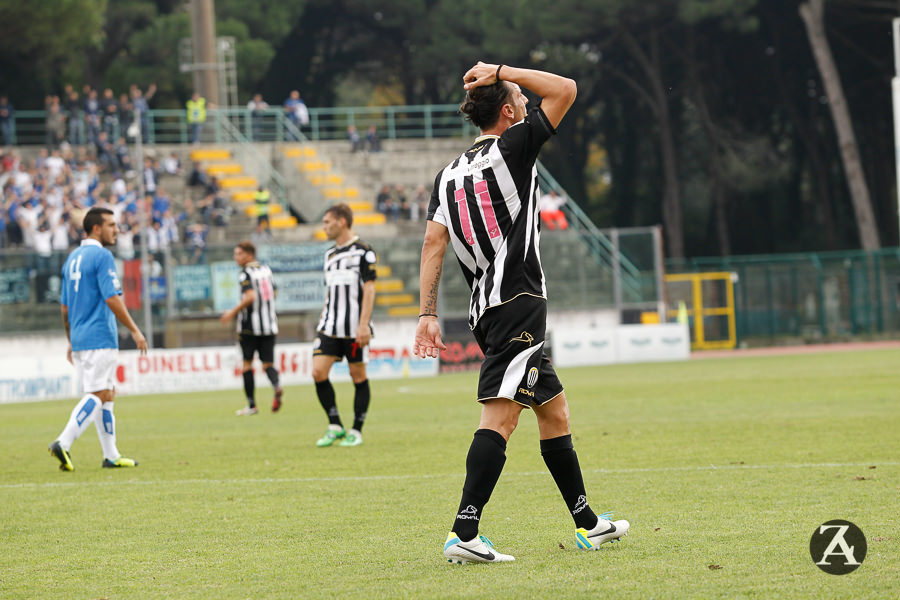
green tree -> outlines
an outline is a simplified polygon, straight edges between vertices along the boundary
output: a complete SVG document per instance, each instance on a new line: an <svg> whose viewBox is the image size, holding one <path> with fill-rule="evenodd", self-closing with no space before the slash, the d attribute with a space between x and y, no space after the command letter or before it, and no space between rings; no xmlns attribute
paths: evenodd
<svg viewBox="0 0 900 600"><path fill-rule="evenodd" d="M876 250L881 247L868 187L863 170L856 138L841 79L826 34L824 0L810 0L800 5L799 12L804 22L817 65L826 89L833 120L838 137L842 160L848 183L862 247L867 250Z"/></svg>
<svg viewBox="0 0 900 600"><path fill-rule="evenodd" d="M57 0L53 2L24 2L20 0L0 0L0 85L19 106L42 107L42 96L49 93L57 93L65 82L80 79L83 75L82 54L88 49L98 47L102 42L101 26L107 0Z"/></svg>

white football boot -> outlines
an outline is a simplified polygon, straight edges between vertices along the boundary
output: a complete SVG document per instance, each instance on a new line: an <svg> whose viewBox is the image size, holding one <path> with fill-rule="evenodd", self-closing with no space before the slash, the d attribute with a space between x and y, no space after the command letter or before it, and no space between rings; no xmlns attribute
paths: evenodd
<svg viewBox="0 0 900 600"><path fill-rule="evenodd" d="M630 523L626 520L610 521L606 517L611 516L611 513L606 513L598 516L598 522L596 526L590 530L583 528L576 528L576 543L578 548L584 550L594 550L606 541L614 542L627 535L630 528Z"/></svg>
<svg viewBox="0 0 900 600"><path fill-rule="evenodd" d="M491 541L482 534L467 542L462 542L454 532L450 532L444 545L444 554L449 562L463 564L471 562L488 563L510 562L516 559L512 556L499 553L494 549Z"/></svg>

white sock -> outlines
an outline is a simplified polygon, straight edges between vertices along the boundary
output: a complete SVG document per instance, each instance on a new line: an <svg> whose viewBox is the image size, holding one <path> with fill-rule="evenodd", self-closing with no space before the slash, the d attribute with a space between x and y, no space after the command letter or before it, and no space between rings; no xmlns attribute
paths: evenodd
<svg viewBox="0 0 900 600"><path fill-rule="evenodd" d="M102 403L102 409L96 419L95 424L103 453L104 458L113 461L117 460L120 456L119 452L116 445L115 420L113 409L113 402Z"/></svg>
<svg viewBox="0 0 900 600"><path fill-rule="evenodd" d="M68 422L64 429L58 438L61 446L68 452L75 440L78 439L96 417L100 410L101 400L93 394L86 394L72 411Z"/></svg>

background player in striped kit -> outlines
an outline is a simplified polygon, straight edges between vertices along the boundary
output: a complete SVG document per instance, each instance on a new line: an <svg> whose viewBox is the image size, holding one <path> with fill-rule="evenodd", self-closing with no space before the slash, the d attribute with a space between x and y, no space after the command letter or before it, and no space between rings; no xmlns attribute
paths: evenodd
<svg viewBox="0 0 900 600"><path fill-rule="evenodd" d="M255 401L255 384L252 363L254 354L258 354L266 374L274 389L272 411L276 412L281 408L283 391L279 383L279 374L274 365L274 351L278 327L275 307L276 287L270 268L256 261L256 248L252 242L242 241L234 248L234 259L242 269L239 278L242 296L240 302L233 308L224 312L220 320L225 325L237 316L237 328L243 360L243 376L244 388L248 406L236 411L237 416L247 416L257 414L258 410Z"/></svg>
<svg viewBox="0 0 900 600"><path fill-rule="evenodd" d="M539 429L541 453L576 524L576 546L588 550L627 534L630 523L599 518L588 505L581 471L571 439L567 401L560 382L543 349L546 324L546 289L539 249L540 226L536 160L541 146L551 137L576 97L576 82L550 73L479 62L463 76L467 96L460 109L482 132L473 145L438 174L429 208L420 272L420 315L414 343L414 354L436 357L443 346L437 314L437 293L447 244L451 242L471 292L469 324L485 356L479 377L477 400L482 403L481 419L466 460L466 477L457 517L444 545L444 555L452 562L507 562L515 558L498 552L478 532L480 519L505 463L506 445L524 408L534 409ZM520 85L541 96L541 103L528 111Z"/></svg>
<svg viewBox="0 0 900 600"><path fill-rule="evenodd" d="M73 443L93 421L95 423L103 454L102 468L137 467L136 460L122 457L117 449L115 419L113 411L115 391L114 379L118 355L118 336L116 317L128 328L138 349L145 354L147 350L147 342L125 307L112 253L104 247L115 245L118 230L113 212L109 209L96 207L90 209L84 217L83 226L87 236L69 256L63 268L63 278L61 294L61 314L69 345L67 358L75 367L85 395L72 411L68 422L58 439L50 445L49 452L59 460L61 470L73 472L74 466L69 452Z"/></svg>
<svg viewBox="0 0 900 600"><path fill-rule="evenodd" d="M340 446L356 446L362 443L361 431L366 417L370 400L370 390L366 371L367 347L372 336L371 318L375 297L375 265L377 258L374 250L354 235L352 230L353 214L349 206L343 203L328 208L323 218L323 227L328 238L336 244L326 252L324 268L327 291L326 299L317 329L318 335L314 344L313 363L313 377L318 398L329 419L329 427L324 436L316 442L319 447L331 446L341 438ZM354 403L354 422L349 432L344 429L336 404L334 388L328 378L332 365L343 358L347 357L351 378L355 386Z"/></svg>

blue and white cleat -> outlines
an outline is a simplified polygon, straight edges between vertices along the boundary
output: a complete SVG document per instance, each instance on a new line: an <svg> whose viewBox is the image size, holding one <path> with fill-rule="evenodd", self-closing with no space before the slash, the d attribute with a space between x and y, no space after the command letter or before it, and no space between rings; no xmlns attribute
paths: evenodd
<svg viewBox="0 0 900 600"><path fill-rule="evenodd" d="M630 528L630 523L626 520L611 521L604 517L612 516L610 512L598 516L598 523L593 529L589 530L582 528L576 528L576 543L578 548L584 550L594 550L607 541L612 543L627 535Z"/></svg>
<svg viewBox="0 0 900 600"><path fill-rule="evenodd" d="M499 553L493 548L493 544L487 537L480 535L467 542L462 542L454 532L450 532L444 545L444 554L451 563L465 564L470 562L485 563L511 562L516 560L513 556Z"/></svg>

